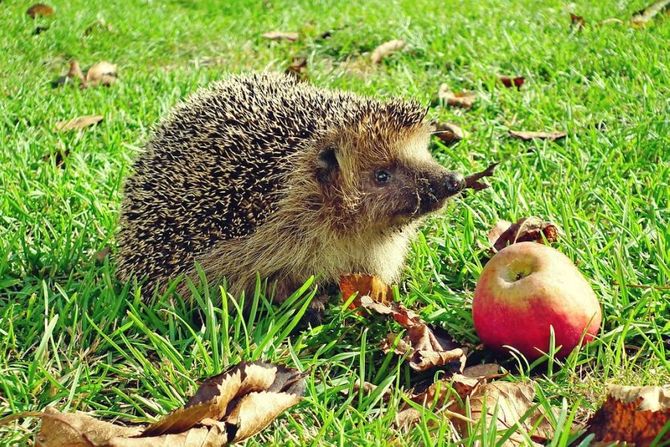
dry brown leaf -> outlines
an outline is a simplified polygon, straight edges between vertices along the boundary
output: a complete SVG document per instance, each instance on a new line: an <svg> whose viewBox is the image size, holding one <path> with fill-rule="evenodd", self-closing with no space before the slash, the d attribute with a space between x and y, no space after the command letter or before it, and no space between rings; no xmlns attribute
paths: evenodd
<svg viewBox="0 0 670 447"><path fill-rule="evenodd" d="M434 367L451 366L456 370L462 371L465 361L466 349L458 345L448 333L440 328L430 326L423 322L417 314L398 303L387 305L374 301L368 296L362 296L360 302L360 307L381 315L390 316L398 323L407 330L407 335L396 343L396 335L390 334L381 346L386 353L393 349L396 354L408 356L410 367L417 371L424 371Z"/></svg>
<svg viewBox="0 0 670 447"><path fill-rule="evenodd" d="M238 442L248 438L262 430L276 418L280 414L287 409L299 403L302 397L294 394L270 392L252 392L242 398L238 404L232 410L226 421L229 433L233 434L232 442ZM231 430L231 425L236 428Z"/></svg>
<svg viewBox="0 0 670 447"><path fill-rule="evenodd" d="M356 308L361 306L361 297L368 296L374 301L382 303L387 303L393 301L393 291L391 287L387 285L376 276L359 274L353 274L340 277L339 286L343 299L345 302L353 295L357 292L357 296L349 308Z"/></svg>
<svg viewBox="0 0 670 447"><path fill-rule="evenodd" d="M473 92L452 92L447 84L441 84L438 93L438 98L442 103L452 107L457 107L466 109L470 109L473 105L477 95Z"/></svg>
<svg viewBox="0 0 670 447"><path fill-rule="evenodd" d="M463 130L458 126L454 124L450 123L444 123L440 122L435 125L435 130L431 133L437 136L442 143L447 146L450 146L462 140L465 134Z"/></svg>
<svg viewBox="0 0 670 447"><path fill-rule="evenodd" d="M82 412L68 413L62 413L51 407L47 407L41 415L42 425L36 439L35 445L39 447L92 446L101 445L115 437L130 437L139 435L143 427L126 427L98 420Z"/></svg>
<svg viewBox="0 0 670 447"><path fill-rule="evenodd" d="M101 61L91 66L88 70L85 80L85 86L96 86L98 85L109 86L116 82L117 78L117 66L107 61Z"/></svg>
<svg viewBox="0 0 670 447"><path fill-rule="evenodd" d="M419 422L421 418L421 412L414 408L410 407L402 410L397 413L396 414L394 422L395 426L404 431L408 431L408 430Z"/></svg>
<svg viewBox="0 0 670 447"><path fill-rule="evenodd" d="M220 446L245 439L263 429L282 412L299 402L304 391L304 376L293 369L262 363L243 363L205 381L183 409L178 410L146 428L141 426L127 427L100 421L83 413L64 414L49 408L43 413L24 415L42 417L43 423L35 444L45 447L76 446L115 446L119 447L142 446Z"/></svg>
<svg viewBox="0 0 670 447"><path fill-rule="evenodd" d="M558 239L559 231L557 226L550 222L544 221L537 217L528 217L519 219L515 224L503 220L498 221L488 234L488 238L495 252L499 251L509 245L520 242L526 242L530 241L544 243L545 240L550 243L556 242Z"/></svg>
<svg viewBox="0 0 670 447"><path fill-rule="evenodd" d="M670 422L670 386L666 385L662 387L656 386L635 387L631 386L610 386L607 399L589 421L587 433L595 433L595 440L608 443L615 442L623 442L632 443L637 446L648 446ZM670 430L666 432L659 440L658 446L670 441Z"/></svg>
<svg viewBox="0 0 670 447"><path fill-rule="evenodd" d="M533 383L517 383L501 381L494 381L475 388L469 397L470 407L470 416L475 423L484 418L491 420L495 417L495 422L499 430L504 431L518 423L535 441L551 439L553 435L553 429L547 417L542 413L541 408L533 404L535 392ZM524 438L519 434L514 434L504 445L512 446L525 445ZM455 424L463 436L468 433L468 424L461 420L455 419ZM451 410L464 416L466 412L464 407L457 403L451 407Z"/></svg>
<svg viewBox="0 0 670 447"><path fill-rule="evenodd" d="M554 141L565 138L567 134L562 131L545 132L539 131L540 132L530 131L518 131L510 130L508 134L512 137L520 139L524 141L530 141L534 139L538 139Z"/></svg>
<svg viewBox="0 0 670 447"><path fill-rule="evenodd" d="M30 17L34 19L37 17L46 17L50 16L54 14L54 10L51 6L41 3L37 3L28 8L27 13Z"/></svg>
<svg viewBox="0 0 670 447"><path fill-rule="evenodd" d="M578 31L583 29L586 25L586 20L581 16L577 15L573 13L570 13L571 27L572 27Z"/></svg>
<svg viewBox="0 0 670 447"><path fill-rule="evenodd" d="M381 63L382 60L388 56L401 50L405 47L406 43L402 40L395 39L384 43L380 45L373 51L371 55L371 59L372 63L377 64Z"/></svg>
<svg viewBox="0 0 670 447"><path fill-rule="evenodd" d="M463 370L462 375L466 377L473 378L486 379L497 378L505 375L500 373L500 365L493 363L489 363L487 364L480 364L467 367Z"/></svg>
<svg viewBox="0 0 670 447"><path fill-rule="evenodd" d="M670 6L670 0L657 0L644 9L635 13L631 19L631 23L635 26L644 26L654 18L657 14L666 9Z"/></svg>
<svg viewBox="0 0 670 447"><path fill-rule="evenodd" d="M294 57L291 64L286 68L285 73L291 76L300 81L306 81L308 77L307 72L307 59L304 57Z"/></svg>
<svg viewBox="0 0 670 447"><path fill-rule="evenodd" d="M508 88L517 87L515 88L520 89L521 87L525 82L525 77L521 76L509 77L511 76L500 76L499 79L504 86Z"/></svg>
<svg viewBox="0 0 670 447"><path fill-rule="evenodd" d="M489 187L489 185L480 181L483 178L492 176L496 167L497 167L499 163L491 163L486 169L482 171L465 177L465 189L471 189L475 191L479 191L485 189Z"/></svg>
<svg viewBox="0 0 670 447"><path fill-rule="evenodd" d="M267 32L261 35L263 36L261 37L271 40L277 41L282 40L286 40L292 42L297 41L300 35L296 32L289 32L273 31L271 32Z"/></svg>
<svg viewBox="0 0 670 447"><path fill-rule="evenodd" d="M92 126L102 121L104 117L100 115L90 115L88 116L82 116L69 120L56 123L56 130L63 132L73 130L81 130L88 127Z"/></svg>

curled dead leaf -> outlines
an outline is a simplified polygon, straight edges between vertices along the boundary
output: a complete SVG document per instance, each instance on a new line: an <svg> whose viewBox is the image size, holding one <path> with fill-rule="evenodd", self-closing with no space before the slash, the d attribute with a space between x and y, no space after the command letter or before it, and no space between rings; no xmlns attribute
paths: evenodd
<svg viewBox="0 0 670 447"><path fill-rule="evenodd" d="M50 16L54 14L54 10L51 6L41 3L37 3L28 8L26 12L32 19L39 17L46 17Z"/></svg>
<svg viewBox="0 0 670 447"><path fill-rule="evenodd" d="M520 219L513 224L507 221L502 220L497 222L495 226L489 231L488 238L495 252L499 251L509 245L519 242L525 242L530 241L544 243L545 240L550 243L558 241L559 229L555 224L543 220L537 217L527 217Z"/></svg>
<svg viewBox="0 0 670 447"><path fill-rule="evenodd" d="M104 117L100 115L90 115L86 116L82 116L71 119L72 120L62 121L56 123L56 130L63 132L73 130L80 130L94 125L102 121Z"/></svg>
<svg viewBox="0 0 670 447"><path fill-rule="evenodd" d="M276 41L285 40L291 42L297 41L300 35L296 32L290 32L273 31L262 34L262 37L271 40Z"/></svg>
<svg viewBox="0 0 670 447"><path fill-rule="evenodd" d="M357 297L349 308L358 308L361 304L361 297L366 296L370 297L374 302L387 303L393 300L393 291L391 287L387 285L376 276L359 274L352 274L340 277L339 286L344 301L347 301L352 295L357 294Z"/></svg>
<svg viewBox="0 0 670 447"><path fill-rule="evenodd" d="M566 132L560 131L545 132L541 131L520 131L510 130L508 134L512 137L520 139L524 141L530 141L536 139L555 141L566 137Z"/></svg>
<svg viewBox="0 0 670 447"><path fill-rule="evenodd" d="M467 109L471 109L477 96L474 92L452 92L447 84L441 84L438 93L438 98L440 102L451 107L457 107Z"/></svg>
<svg viewBox="0 0 670 447"><path fill-rule="evenodd" d="M435 125L435 130L431 132L446 146L450 146L455 144L463 139L465 134L463 130L458 126L454 124L450 123L446 123L440 122Z"/></svg>
<svg viewBox="0 0 670 447"><path fill-rule="evenodd" d="M657 15L661 12L670 7L670 0L657 0L648 6L644 9L635 13L631 19L631 23L635 26L645 26L649 22Z"/></svg>
<svg viewBox="0 0 670 447"><path fill-rule="evenodd" d="M520 90L521 86L525 83L525 77L521 76L513 76L515 77L507 76L500 76L499 79L503 85L507 88L510 88L515 87Z"/></svg>
<svg viewBox="0 0 670 447"><path fill-rule="evenodd" d="M396 354L408 356L409 364L411 368L417 371L424 371L436 367L448 366L457 371L462 371L465 363L467 349L458 345L448 333L442 329L427 325L417 314L398 303L392 303L388 305L373 301L369 296L362 296L360 302L362 308L377 314L391 317L407 331L406 336L396 342L397 336L393 334L389 334L382 344L382 349L388 353L392 348Z"/></svg>
<svg viewBox="0 0 670 447"><path fill-rule="evenodd" d="M117 78L117 69L116 65L105 61L101 61L91 66L86 75L84 86L96 86L98 85L109 86L116 82Z"/></svg>
<svg viewBox="0 0 670 447"><path fill-rule="evenodd" d="M661 434L664 427L670 426L670 385L660 387L656 386L637 387L633 386L610 386L606 400L589 421L587 432L595 434L595 440L608 443L619 442L631 443L637 446L649 446ZM670 429L658 439L658 445L665 445L670 439Z"/></svg>
<svg viewBox="0 0 670 447"><path fill-rule="evenodd" d="M301 400L304 392L304 376L294 369L257 362L239 364L223 373L206 380L183 408L175 411L148 427L139 426L127 427L98 420L84 413L62 413L50 408L41 413L32 413L10 417L5 423L23 416L36 416L42 418L42 425L35 444L42 447L87 446L115 446L119 447L144 446L220 446L246 439L264 428L281 413Z"/></svg>
<svg viewBox="0 0 670 447"><path fill-rule="evenodd" d="M371 59L372 63L377 64L381 63L382 60L388 56L401 50L405 47L406 43L402 40L395 39L384 43L380 45L373 51L371 55Z"/></svg>

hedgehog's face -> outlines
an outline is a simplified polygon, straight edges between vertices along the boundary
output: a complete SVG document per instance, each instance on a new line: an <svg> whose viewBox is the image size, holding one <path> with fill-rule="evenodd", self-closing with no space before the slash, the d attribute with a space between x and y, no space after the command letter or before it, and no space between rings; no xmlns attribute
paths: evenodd
<svg viewBox="0 0 670 447"><path fill-rule="evenodd" d="M434 160L427 148L429 136L428 129L423 127L403 138L392 140L381 135L365 134L356 139L349 135L336 144L331 143L324 146L319 153L319 167L317 177L323 186L323 190L333 203L338 203L342 213L342 219L347 220L346 214L352 215L358 228L378 228L401 227L429 213L442 208L448 198L461 191L465 184L462 175L447 170Z"/></svg>

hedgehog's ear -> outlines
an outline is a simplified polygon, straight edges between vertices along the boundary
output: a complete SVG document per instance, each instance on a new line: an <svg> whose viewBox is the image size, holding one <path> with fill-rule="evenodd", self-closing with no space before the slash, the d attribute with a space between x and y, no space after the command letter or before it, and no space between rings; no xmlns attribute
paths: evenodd
<svg viewBox="0 0 670 447"><path fill-rule="evenodd" d="M317 167L316 172L317 178L320 182L324 183L331 179L338 170L339 166L337 159L337 149L333 146L328 146L319 151L317 159Z"/></svg>

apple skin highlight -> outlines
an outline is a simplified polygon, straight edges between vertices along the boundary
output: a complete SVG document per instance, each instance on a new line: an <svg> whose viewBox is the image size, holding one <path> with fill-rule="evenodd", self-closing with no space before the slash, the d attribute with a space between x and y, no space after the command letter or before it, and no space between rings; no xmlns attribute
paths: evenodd
<svg viewBox="0 0 670 447"><path fill-rule="evenodd" d="M582 342L587 344L598 334L602 316L599 303L591 287L569 258L557 250L535 242L523 242L508 246L495 255L485 266L475 289L473 305L473 318L476 331L484 345L497 351L507 351L505 345L515 348L530 360L536 359L549 350L551 326L554 330L556 347L562 346L555 356L564 357Z"/></svg>

